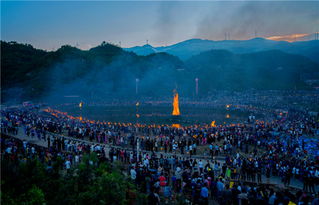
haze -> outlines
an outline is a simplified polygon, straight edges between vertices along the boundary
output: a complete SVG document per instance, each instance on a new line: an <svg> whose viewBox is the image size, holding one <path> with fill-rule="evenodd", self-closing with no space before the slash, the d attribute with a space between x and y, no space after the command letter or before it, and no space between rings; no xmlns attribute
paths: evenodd
<svg viewBox="0 0 319 205"><path fill-rule="evenodd" d="M306 1L294 2L290 1L278 2L273 1L261 2L257 1L249 2L155 2L146 1L138 2L127 1L117 2L83 2L79 1L73 2L45 2L41 1L29 2L1 1L2 16L1 23L1 39L7 41L14 41L31 44L36 47L48 50L55 50L62 45L67 44L84 49L88 49L99 44L103 41L119 44L123 47L128 47L145 44L147 42L154 46L163 46L173 44L187 39L198 38L214 40L235 39L248 39L256 37L260 37L291 41L292 37L301 34L307 37L319 30L319 1Z"/></svg>

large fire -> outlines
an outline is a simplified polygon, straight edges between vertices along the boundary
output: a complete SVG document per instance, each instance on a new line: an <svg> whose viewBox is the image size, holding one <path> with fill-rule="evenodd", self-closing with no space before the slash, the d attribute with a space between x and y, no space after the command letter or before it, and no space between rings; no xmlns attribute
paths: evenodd
<svg viewBox="0 0 319 205"><path fill-rule="evenodd" d="M172 115L176 115L174 116L180 115L179 104L179 99L178 94L176 90L174 90L174 95L173 106L173 110Z"/></svg>

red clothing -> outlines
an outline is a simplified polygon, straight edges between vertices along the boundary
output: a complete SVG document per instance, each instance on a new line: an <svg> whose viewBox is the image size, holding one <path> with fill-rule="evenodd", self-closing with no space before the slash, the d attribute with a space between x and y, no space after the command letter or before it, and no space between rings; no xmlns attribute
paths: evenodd
<svg viewBox="0 0 319 205"><path fill-rule="evenodd" d="M160 186L166 186L166 178L164 176L160 176L159 179L160 183Z"/></svg>

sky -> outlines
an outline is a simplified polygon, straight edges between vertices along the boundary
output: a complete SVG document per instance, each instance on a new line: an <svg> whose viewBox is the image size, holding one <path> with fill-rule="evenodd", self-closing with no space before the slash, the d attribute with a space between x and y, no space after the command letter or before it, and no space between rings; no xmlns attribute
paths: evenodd
<svg viewBox="0 0 319 205"><path fill-rule="evenodd" d="M119 44L123 47L131 47L148 43L154 46L165 46L193 38L197 38L213 40L224 40L225 38L233 40L240 40L261 37L277 40L293 40L292 36L307 36L319 31L319 1L205 1L201 2L183 1L97 1L90 2L82 1L1 1L1 40L33 44L34 47L49 50L55 50L66 44L86 49L99 45L103 41Z"/></svg>

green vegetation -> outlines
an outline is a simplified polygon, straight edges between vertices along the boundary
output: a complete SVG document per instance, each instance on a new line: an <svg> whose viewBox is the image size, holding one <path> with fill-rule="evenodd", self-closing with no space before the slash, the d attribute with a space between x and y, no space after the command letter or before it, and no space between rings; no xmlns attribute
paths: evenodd
<svg viewBox="0 0 319 205"><path fill-rule="evenodd" d="M36 49L29 45L19 44L15 42L5 42L1 41L2 56L1 61L2 101L15 100L19 101L26 100L35 100L47 101L47 99L61 99L66 95L78 95L84 98L92 97L104 99L111 97L135 97L135 79L139 77L139 94L153 97L171 96L173 89L177 87L182 96L194 96L194 78L199 77L201 94L206 95L214 90L221 89L233 90L256 89L312 89L304 81L308 79L318 81L319 64L306 57L299 55L290 54L277 50L273 50L243 54L236 54L226 50L213 50L204 52L192 57L186 61L181 61L178 57L165 53L155 53L145 56L139 56L132 52L128 52L116 46L104 42L100 45L89 50L81 50L72 46L66 45L55 51L49 52Z"/></svg>
<svg viewBox="0 0 319 205"><path fill-rule="evenodd" d="M81 163L73 168L68 173L62 169L63 164L61 159L57 159L52 165L52 168L49 169L36 158L31 159L27 159L23 162L21 161L17 162L10 159L5 159L1 161L2 181L1 203L10 205L21 204L25 205L60 204L127 204L129 200L136 200L138 196L139 201L144 202L140 199L146 197L141 194L137 193L135 186L123 175L119 166L113 166L107 162L99 163L95 154L85 155ZM136 198L129 198L128 194ZM90 160L93 164L89 163Z"/></svg>

